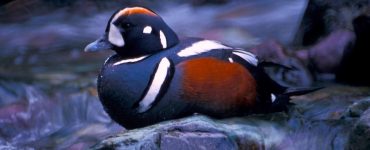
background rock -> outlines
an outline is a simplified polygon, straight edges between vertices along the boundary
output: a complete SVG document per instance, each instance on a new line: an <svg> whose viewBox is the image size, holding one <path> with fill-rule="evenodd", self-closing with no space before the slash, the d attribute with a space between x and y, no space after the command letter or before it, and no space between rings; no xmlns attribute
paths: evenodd
<svg viewBox="0 0 370 150"><path fill-rule="evenodd" d="M360 118L360 119L355 125L352 130L349 138L348 145L347 149L356 150L369 149L370 147L370 109L366 110Z"/></svg>
<svg viewBox="0 0 370 150"><path fill-rule="evenodd" d="M370 45L369 41L370 35L370 14L364 14L357 17L353 20L354 30L356 35L356 39L355 43L354 48L349 51L345 51L339 68L336 73L336 77L337 81L355 85L365 85L370 86L370 81L369 77L370 73L366 71L359 66L370 66L370 60L368 59L370 55ZM353 67L358 66L360 67Z"/></svg>
<svg viewBox="0 0 370 150"><path fill-rule="evenodd" d="M342 59L346 52L350 51L354 48L356 37L353 32L346 30L338 30L331 33L331 34L324 38L318 43L310 48L308 53L309 57L309 67L314 67L310 69L316 71L314 72L327 73L336 73L338 70L341 64ZM335 43L337 44L332 44Z"/></svg>
<svg viewBox="0 0 370 150"><path fill-rule="evenodd" d="M274 40L267 40L249 50L253 53L256 54L261 61L271 62L285 66L286 67L282 67L278 65L273 65L265 67L265 71L275 80L284 85L295 86L310 86L314 83L314 79L310 70L309 71L306 63L305 65L305 59L298 59L301 57L296 57L292 51L288 49L278 42Z"/></svg>
<svg viewBox="0 0 370 150"><path fill-rule="evenodd" d="M366 0L342 0L338 1L316 0L309 0L306 12L298 33L296 38L295 45L309 46L319 41L320 39L337 30L347 29L352 30L353 28L352 24L352 20L361 14L368 13L370 4L370 1Z"/></svg>

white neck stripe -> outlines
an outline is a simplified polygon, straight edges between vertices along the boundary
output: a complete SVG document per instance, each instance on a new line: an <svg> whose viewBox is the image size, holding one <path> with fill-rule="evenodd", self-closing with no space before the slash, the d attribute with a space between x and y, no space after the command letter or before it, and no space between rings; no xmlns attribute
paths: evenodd
<svg viewBox="0 0 370 150"><path fill-rule="evenodd" d="M146 58L147 57L149 56L147 55L138 57L135 58L125 59L117 62L112 65L114 66L127 63L131 63L140 61Z"/></svg>

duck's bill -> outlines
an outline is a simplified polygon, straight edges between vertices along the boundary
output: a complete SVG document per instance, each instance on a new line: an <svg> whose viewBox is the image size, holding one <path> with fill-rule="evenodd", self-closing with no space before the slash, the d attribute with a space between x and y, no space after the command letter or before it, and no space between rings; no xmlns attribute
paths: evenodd
<svg viewBox="0 0 370 150"><path fill-rule="evenodd" d="M105 50L111 50L112 48L112 44L107 41L104 35L103 37L102 37L95 41L87 45L84 50L86 52L93 52Z"/></svg>

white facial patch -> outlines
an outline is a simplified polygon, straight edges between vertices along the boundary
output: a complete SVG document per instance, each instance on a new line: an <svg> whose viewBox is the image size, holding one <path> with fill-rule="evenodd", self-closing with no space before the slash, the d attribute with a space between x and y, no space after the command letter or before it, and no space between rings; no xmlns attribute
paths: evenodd
<svg viewBox="0 0 370 150"><path fill-rule="evenodd" d="M113 24L119 17L120 15L121 17L121 13L125 12L125 10L122 10L114 16L110 23L110 27L108 33L108 41L114 45L119 47L123 47L125 43L124 39L123 39L122 35L117 27Z"/></svg>
<svg viewBox="0 0 370 150"><path fill-rule="evenodd" d="M273 103L276 99L276 98L275 94L271 94L271 99Z"/></svg>
<svg viewBox="0 0 370 150"><path fill-rule="evenodd" d="M201 41L194 43L190 46L184 49L177 53L178 56L183 57L187 57L195 55L199 55L199 54L207 52L212 50L221 49L233 49L230 47L228 47L217 42L209 40L205 40Z"/></svg>
<svg viewBox="0 0 370 150"><path fill-rule="evenodd" d="M158 95L163 84L168 74L168 70L169 70L171 64L167 57L163 58L162 58L155 73L150 86L146 94L139 104L138 111L139 112L141 113L146 111L150 109L157 96Z"/></svg>
<svg viewBox="0 0 370 150"><path fill-rule="evenodd" d="M235 50L232 52L235 56L236 55L240 57L249 63L255 66L259 65L258 64L258 60L255 55L249 52L241 50Z"/></svg>
<svg viewBox="0 0 370 150"><path fill-rule="evenodd" d="M144 26L143 33L146 34L151 34L152 31L152 27L150 26L146 26L145 28Z"/></svg>
<svg viewBox="0 0 370 150"><path fill-rule="evenodd" d="M160 29L159 35L160 33L160 41L163 49L167 48L167 41L166 37L162 31Z"/></svg>
<svg viewBox="0 0 370 150"><path fill-rule="evenodd" d="M149 56L147 55L143 56L134 58L126 59L119 61L113 64L113 66L114 66L127 63L132 63L140 61L146 58L147 57Z"/></svg>
<svg viewBox="0 0 370 150"><path fill-rule="evenodd" d="M120 47L124 46L125 43L123 38L119 30L115 25L111 23L110 26L110 27L108 35L108 41L114 45Z"/></svg>

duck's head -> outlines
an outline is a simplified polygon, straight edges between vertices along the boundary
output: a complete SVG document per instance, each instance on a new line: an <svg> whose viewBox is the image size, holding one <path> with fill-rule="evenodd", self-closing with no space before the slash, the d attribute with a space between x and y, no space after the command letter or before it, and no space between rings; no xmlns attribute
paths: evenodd
<svg viewBox="0 0 370 150"><path fill-rule="evenodd" d="M106 50L110 49L116 51L120 56L127 57L135 57L139 56L148 55L164 50L177 44L179 41L177 36L174 32L163 20L163 19L154 12L146 8L140 7L132 7L130 8L126 8L119 10L112 15L107 24L104 35L96 41L91 43L85 47L85 51L93 51Z"/></svg>

